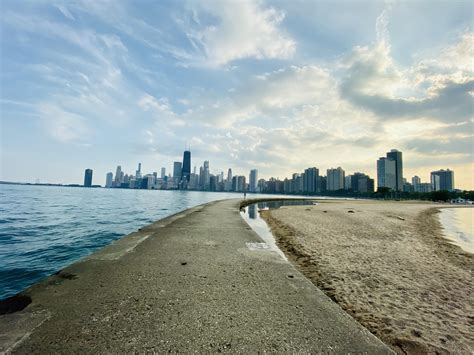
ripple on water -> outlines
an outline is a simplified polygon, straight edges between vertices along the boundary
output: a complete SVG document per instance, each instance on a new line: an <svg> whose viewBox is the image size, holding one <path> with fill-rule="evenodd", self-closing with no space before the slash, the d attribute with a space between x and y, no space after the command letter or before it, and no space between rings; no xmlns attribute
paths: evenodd
<svg viewBox="0 0 474 355"><path fill-rule="evenodd" d="M28 286L121 237L159 219L197 205L218 199L235 198L236 194L197 192L128 190L112 189L92 189L57 187L0 185L0 299L13 295Z"/></svg>

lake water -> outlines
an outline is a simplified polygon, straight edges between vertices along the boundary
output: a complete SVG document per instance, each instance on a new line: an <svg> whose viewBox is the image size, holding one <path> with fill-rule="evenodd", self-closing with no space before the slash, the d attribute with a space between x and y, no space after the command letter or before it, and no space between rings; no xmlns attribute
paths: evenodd
<svg viewBox="0 0 474 355"><path fill-rule="evenodd" d="M29 286L117 239L157 220L194 206L215 200L234 198L242 198L242 194L184 191L114 189L34 186L0 184L0 299L13 295ZM247 197L262 197L266 195L252 195Z"/></svg>
<svg viewBox="0 0 474 355"><path fill-rule="evenodd" d="M440 220L443 226L445 237L466 251L474 254L474 232L473 228L474 216L474 207L462 207L460 208L445 208L441 209Z"/></svg>

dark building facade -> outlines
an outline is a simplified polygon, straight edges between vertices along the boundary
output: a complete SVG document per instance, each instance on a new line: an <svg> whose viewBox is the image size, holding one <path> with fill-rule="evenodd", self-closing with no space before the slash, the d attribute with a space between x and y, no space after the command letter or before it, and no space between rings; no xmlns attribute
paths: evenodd
<svg viewBox="0 0 474 355"><path fill-rule="evenodd" d="M182 180L186 180L188 183L190 179L191 169L191 153L189 150L185 150L183 156L182 171L181 176Z"/></svg>
<svg viewBox="0 0 474 355"><path fill-rule="evenodd" d="M443 190L447 190L449 191L454 190L455 186L454 185L454 173L453 171L449 169L445 170L441 169L441 170L431 172L431 181L433 188L434 191Z"/></svg>
<svg viewBox="0 0 474 355"><path fill-rule="evenodd" d="M317 192L321 189L318 188L319 171L316 167L312 167L312 168L305 169L304 173L303 192L306 193L313 194Z"/></svg>
<svg viewBox="0 0 474 355"><path fill-rule="evenodd" d="M362 173L357 172L350 176L351 183L350 185L350 189L355 192L367 193L371 193L374 192L374 180L372 179L367 175L363 173Z"/></svg>
<svg viewBox="0 0 474 355"><path fill-rule="evenodd" d="M92 180L93 170L91 169L87 169L85 170L84 181L84 187L91 187L92 185Z"/></svg>
<svg viewBox="0 0 474 355"><path fill-rule="evenodd" d="M395 161L395 190L398 191L403 191L403 169L402 152L399 151L395 149L393 149L389 152L387 152L386 157L391 160Z"/></svg>

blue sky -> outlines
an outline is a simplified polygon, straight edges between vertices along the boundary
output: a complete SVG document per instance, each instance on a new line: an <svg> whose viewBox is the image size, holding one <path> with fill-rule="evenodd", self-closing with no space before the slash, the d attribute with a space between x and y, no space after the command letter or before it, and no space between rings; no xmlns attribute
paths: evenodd
<svg viewBox="0 0 474 355"><path fill-rule="evenodd" d="M432 169L454 168L457 187L474 189L473 144L473 6L471 1L370 1L20 1L2 0L1 5L1 180L82 183L84 168L94 169L94 183L104 184L106 174L118 165L131 174L140 161L145 172L159 171L163 165L170 171L173 160L181 160L185 143L192 145L193 164L199 167L204 160L210 160L211 172L218 173L232 166L234 173L247 175L250 168L257 168L261 177L285 177L315 165L321 170L341 166L349 173L361 170L375 177L375 160L393 147L404 152L405 178L417 174L426 182Z"/></svg>

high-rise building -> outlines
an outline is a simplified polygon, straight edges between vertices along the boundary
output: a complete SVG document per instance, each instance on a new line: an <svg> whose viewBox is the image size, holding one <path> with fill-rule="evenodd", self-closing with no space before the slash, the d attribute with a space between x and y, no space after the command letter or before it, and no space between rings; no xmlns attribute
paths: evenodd
<svg viewBox="0 0 474 355"><path fill-rule="evenodd" d="M236 191L241 192L245 192L246 190L246 180L245 176L238 176L237 179L237 187Z"/></svg>
<svg viewBox="0 0 474 355"><path fill-rule="evenodd" d="M204 161L204 175L205 173L204 179L205 185L209 185L210 173L209 165L209 161Z"/></svg>
<svg viewBox="0 0 474 355"><path fill-rule="evenodd" d="M205 167L201 166L199 172L199 180L198 185L200 189L202 189L204 185L204 168Z"/></svg>
<svg viewBox="0 0 474 355"><path fill-rule="evenodd" d="M428 193L433 191L433 188L431 183L422 183L420 182L419 184L415 185L414 191L417 192L424 193Z"/></svg>
<svg viewBox="0 0 474 355"><path fill-rule="evenodd" d="M303 192L312 194L318 192L318 188L317 184L319 176L319 171L316 167L312 167L312 168L305 169L304 173L303 188Z"/></svg>
<svg viewBox="0 0 474 355"><path fill-rule="evenodd" d="M161 179L164 179L166 175L166 169L167 168L163 167L161 169Z"/></svg>
<svg viewBox="0 0 474 355"><path fill-rule="evenodd" d="M382 187L390 188L392 190L396 190L396 164L394 160L382 157L377 160L377 185L379 188Z"/></svg>
<svg viewBox="0 0 474 355"><path fill-rule="evenodd" d="M123 177L123 172L121 170L121 165L117 166L116 171L114 184L116 187L120 187Z"/></svg>
<svg viewBox="0 0 474 355"><path fill-rule="evenodd" d="M190 177L190 180L188 184L188 188L194 190L198 189L199 182L199 178L197 174L193 173L192 173Z"/></svg>
<svg viewBox="0 0 474 355"><path fill-rule="evenodd" d="M450 191L455 189L454 182L454 173L452 170L448 169L446 170L442 169L440 170L431 172L431 182L433 187L433 191L446 190Z"/></svg>
<svg viewBox="0 0 474 355"><path fill-rule="evenodd" d="M344 189L345 175L345 174L344 170L340 167L336 168L337 169L332 168L327 170L327 190L330 191L336 191L342 189Z"/></svg>
<svg viewBox="0 0 474 355"><path fill-rule="evenodd" d="M230 191L236 192L238 187L238 176L233 176L231 182L231 186Z"/></svg>
<svg viewBox="0 0 474 355"><path fill-rule="evenodd" d="M257 192L258 174L258 173L257 169L253 169L250 171L249 178L249 192L255 193L256 192Z"/></svg>
<svg viewBox="0 0 474 355"><path fill-rule="evenodd" d="M85 170L84 181L84 187L91 187L92 185L92 178L93 170L91 169L87 169Z"/></svg>
<svg viewBox="0 0 474 355"><path fill-rule="evenodd" d="M107 173L106 178L106 182L105 187L107 188L111 188L113 183L113 174L114 173L111 172Z"/></svg>
<svg viewBox="0 0 474 355"><path fill-rule="evenodd" d="M413 176L412 179L412 185L415 186L421 183L421 180L419 176Z"/></svg>
<svg viewBox="0 0 474 355"><path fill-rule="evenodd" d="M182 170L181 177L182 179L187 181L188 182L189 182L191 173L191 154L190 150L185 150L183 154Z"/></svg>
<svg viewBox="0 0 474 355"><path fill-rule="evenodd" d="M327 177L325 176L319 176L318 183L319 192L323 193L327 191Z"/></svg>
<svg viewBox="0 0 474 355"><path fill-rule="evenodd" d="M386 157L391 160L395 161L395 186L394 190L398 191L402 191L403 189L403 169L402 152L395 149L390 150L392 151L386 153Z"/></svg>
<svg viewBox="0 0 474 355"><path fill-rule="evenodd" d="M361 193L373 193L374 191L374 179L372 179L368 176L364 174L365 175L360 176L358 180L358 182L357 191Z"/></svg>
<svg viewBox="0 0 474 355"><path fill-rule="evenodd" d="M216 176L211 174L210 176L209 191L217 191L217 180L218 180Z"/></svg>
<svg viewBox="0 0 474 355"><path fill-rule="evenodd" d="M352 175L350 175L349 188L353 190L351 191L365 193L374 191L374 181L367 175L363 173L357 172L356 172Z"/></svg>
<svg viewBox="0 0 474 355"><path fill-rule="evenodd" d="M138 164L138 169L136 170L136 174L135 178L137 179L141 179L142 178L141 169L141 163Z"/></svg>
<svg viewBox="0 0 474 355"><path fill-rule="evenodd" d="M180 162L174 162L173 169L173 179L178 181L181 180L182 167L182 163Z"/></svg>
<svg viewBox="0 0 474 355"><path fill-rule="evenodd" d="M347 190L352 189L352 175L347 175L346 177L345 175L344 189Z"/></svg>

